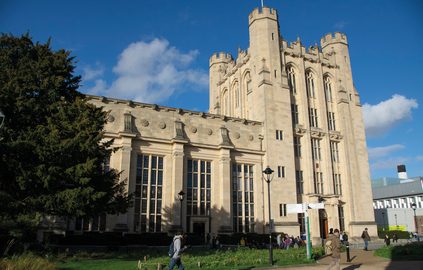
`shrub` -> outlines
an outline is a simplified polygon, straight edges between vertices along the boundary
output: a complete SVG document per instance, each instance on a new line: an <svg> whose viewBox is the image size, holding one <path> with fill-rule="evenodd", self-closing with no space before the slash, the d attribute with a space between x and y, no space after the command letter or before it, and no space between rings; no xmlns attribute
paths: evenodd
<svg viewBox="0 0 423 270"><path fill-rule="evenodd" d="M391 239L394 233L395 234L398 236L398 239L409 239L410 232L406 231L402 231L394 230L390 231L384 230L378 230L378 237L383 239L387 233Z"/></svg>
<svg viewBox="0 0 423 270"><path fill-rule="evenodd" d="M14 256L10 258L1 259L0 262L0 269L15 270L52 270L56 269L55 264L51 263L51 262L41 257L36 256L32 254L25 254L18 256Z"/></svg>

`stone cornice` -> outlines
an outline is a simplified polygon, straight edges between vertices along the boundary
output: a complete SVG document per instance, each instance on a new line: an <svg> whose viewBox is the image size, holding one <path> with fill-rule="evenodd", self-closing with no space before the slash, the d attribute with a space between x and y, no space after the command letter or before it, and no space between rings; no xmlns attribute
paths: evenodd
<svg viewBox="0 0 423 270"><path fill-rule="evenodd" d="M140 108L145 108L153 110L160 111L175 112L181 115L187 114L195 117L199 117L209 119L214 119L218 118L226 122L241 122L246 125L251 125L255 126L257 125L262 126L263 124L262 122L250 120L242 118L231 117L217 114L213 114L204 112L193 111L179 108L168 107L155 104L150 104L132 101L130 100L126 100L111 98L100 96L89 95L85 94L87 100L95 100L106 104L108 103L121 104L125 104L131 107L135 108L139 107Z"/></svg>

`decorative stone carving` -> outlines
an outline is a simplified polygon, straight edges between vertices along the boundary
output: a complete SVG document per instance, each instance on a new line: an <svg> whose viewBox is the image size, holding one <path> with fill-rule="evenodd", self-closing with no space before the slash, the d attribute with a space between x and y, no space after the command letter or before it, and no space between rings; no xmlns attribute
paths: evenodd
<svg viewBox="0 0 423 270"><path fill-rule="evenodd" d="M115 121L115 119L113 115L109 114L107 118L107 122L111 123Z"/></svg>
<svg viewBox="0 0 423 270"><path fill-rule="evenodd" d="M183 122L182 122L178 120L176 121L175 122L175 132L176 134L175 139L181 140L185 140L186 138L185 139L185 134L183 128Z"/></svg>
<svg viewBox="0 0 423 270"><path fill-rule="evenodd" d="M166 125L163 121L159 123L159 127L162 129L165 129L166 127Z"/></svg>
<svg viewBox="0 0 423 270"><path fill-rule="evenodd" d="M315 138L321 138L325 136L325 134L322 129L318 128L312 127L310 131L311 132L311 136Z"/></svg>
<svg viewBox="0 0 423 270"><path fill-rule="evenodd" d="M221 145L230 146L232 146L232 143L230 141L228 131L226 127L221 127L220 129L221 133L222 141Z"/></svg>
<svg viewBox="0 0 423 270"><path fill-rule="evenodd" d="M249 137L248 137L250 141L253 141L254 140L254 136L253 135L249 135Z"/></svg>
<svg viewBox="0 0 423 270"><path fill-rule="evenodd" d="M329 131L329 135L331 140L337 141L341 141L343 137L339 131Z"/></svg>
<svg viewBox="0 0 423 270"><path fill-rule="evenodd" d="M212 129L208 129L207 132L208 135L212 135L213 133Z"/></svg>
<svg viewBox="0 0 423 270"><path fill-rule="evenodd" d="M235 131L234 136L235 139L239 139L240 137L240 133L236 132Z"/></svg>
<svg viewBox="0 0 423 270"><path fill-rule="evenodd" d="M192 133L196 133L197 132L197 128L195 127L191 127L191 131Z"/></svg>
<svg viewBox="0 0 423 270"><path fill-rule="evenodd" d="M149 122L145 119L143 119L141 120L141 124L144 128L145 127L149 126Z"/></svg>

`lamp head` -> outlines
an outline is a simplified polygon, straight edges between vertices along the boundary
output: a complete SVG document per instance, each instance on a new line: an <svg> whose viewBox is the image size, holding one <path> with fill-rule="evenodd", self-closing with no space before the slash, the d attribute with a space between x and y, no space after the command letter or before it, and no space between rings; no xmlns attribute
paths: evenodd
<svg viewBox="0 0 423 270"><path fill-rule="evenodd" d="M270 175L274 172L268 165L267 168L262 172L267 175Z"/></svg>
<svg viewBox="0 0 423 270"><path fill-rule="evenodd" d="M181 201L185 200L184 199L185 192L184 194L183 190L181 190L178 194L178 199Z"/></svg>
<svg viewBox="0 0 423 270"><path fill-rule="evenodd" d="M416 203L412 203L411 206L411 207L414 211L417 207Z"/></svg>

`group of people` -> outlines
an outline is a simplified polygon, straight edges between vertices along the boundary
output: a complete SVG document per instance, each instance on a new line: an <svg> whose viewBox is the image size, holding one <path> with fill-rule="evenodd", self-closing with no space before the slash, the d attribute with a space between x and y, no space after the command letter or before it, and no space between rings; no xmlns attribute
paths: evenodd
<svg viewBox="0 0 423 270"><path fill-rule="evenodd" d="M304 241L298 236L294 238L294 236L286 234L283 237L282 234L278 234L276 238L278 248L283 249L289 249L290 247L295 248L297 248L305 245Z"/></svg>
<svg viewBox="0 0 423 270"><path fill-rule="evenodd" d="M384 240L385 244L388 246L390 245L391 241L391 239L389 235L387 234L386 233ZM392 236L392 242L395 243L398 241L398 237L396 233L395 232Z"/></svg>

